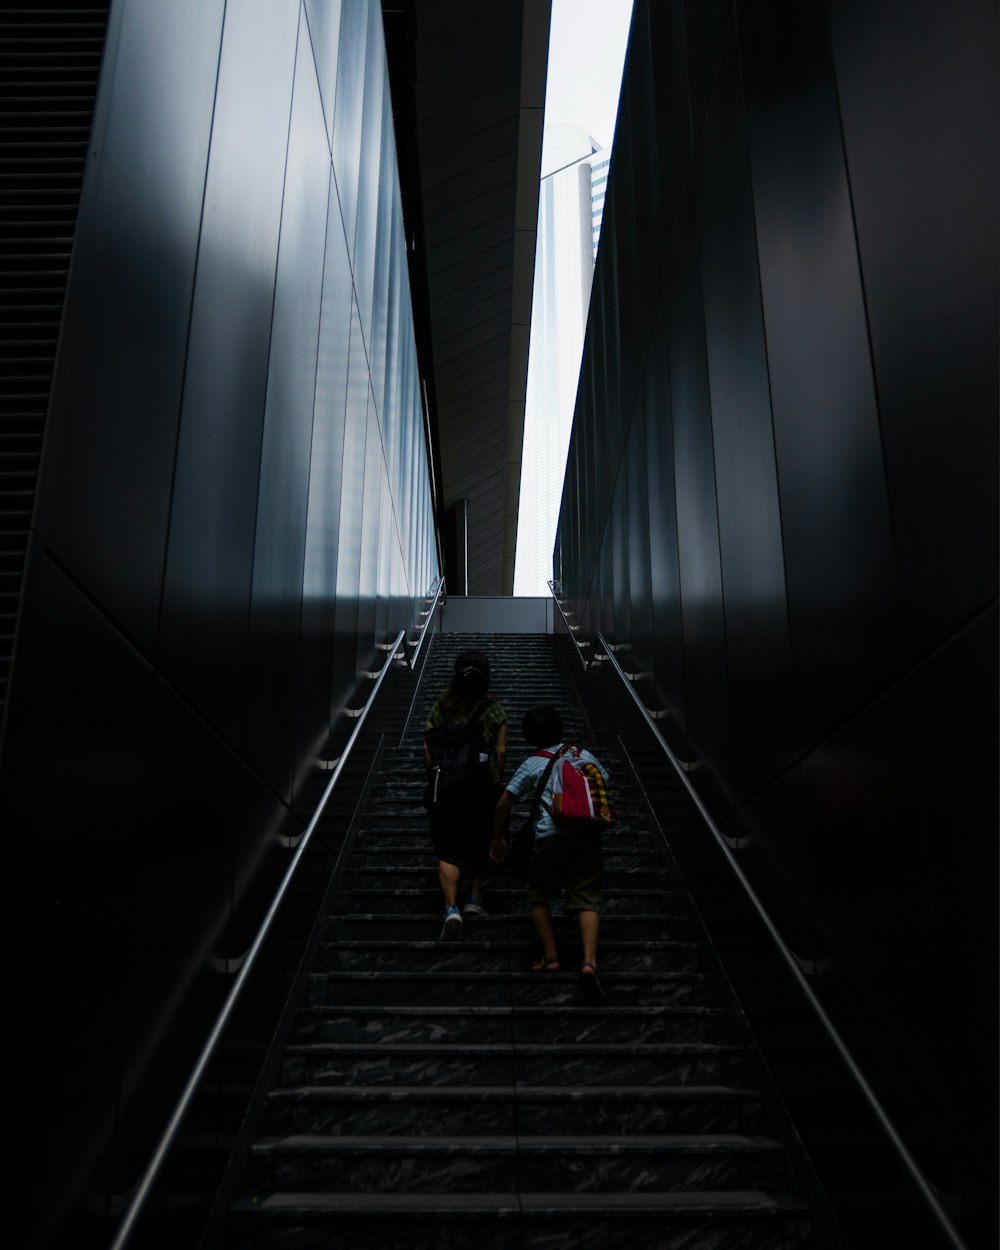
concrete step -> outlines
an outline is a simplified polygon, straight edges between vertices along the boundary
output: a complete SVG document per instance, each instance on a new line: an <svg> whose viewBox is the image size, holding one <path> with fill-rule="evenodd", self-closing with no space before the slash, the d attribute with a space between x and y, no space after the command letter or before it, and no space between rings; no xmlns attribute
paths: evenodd
<svg viewBox="0 0 1000 1250"><path fill-rule="evenodd" d="M585 1123L591 1132L623 1137L632 1133L753 1133L761 1130L762 1100L759 1091L737 1085L682 1084L653 1086L603 1085L578 1086L521 1084L511 1085L450 1087L446 1085L313 1085L277 1088L268 1095L267 1131L271 1133L365 1134L438 1135L443 1121L457 1134L517 1133L522 1136L572 1132Z"/></svg>
<svg viewBox="0 0 1000 1250"><path fill-rule="evenodd" d="M331 939L359 940L369 937L374 940L436 940L441 928L440 897L434 899L434 906L420 911L341 911L330 916L327 932ZM695 926L688 913L675 905L675 911L655 910L641 913L623 909L601 915L601 942L618 938L684 941L691 940ZM470 922L470 935L474 931L476 940L496 938L516 938L534 934L527 906L517 914L491 914ZM557 938L562 944L580 932L574 918L555 914L554 925Z"/></svg>
<svg viewBox="0 0 1000 1250"><path fill-rule="evenodd" d="M453 1135L446 1121L439 1124L439 1135L293 1135L264 1138L252 1147L255 1181L287 1191L314 1191L326 1189L357 1194L516 1192L530 1193L586 1192L606 1194L784 1189L788 1183L781 1145L767 1137L732 1134L638 1134L625 1138L588 1134L534 1136L522 1141L520 1134Z"/></svg>
<svg viewBox="0 0 1000 1250"><path fill-rule="evenodd" d="M641 1247L710 1245L713 1250L797 1250L810 1242L809 1207L793 1196L755 1191L722 1192L560 1193L469 1194L442 1192L375 1194L282 1191L245 1199L234 1207L229 1244L238 1250L279 1245L321 1245L326 1250L356 1250L363 1246L398 1244L404 1229L406 1250L459 1250L473 1236L478 1250L551 1250L556 1246L573 1245L613 1250L636 1250Z"/></svg>
<svg viewBox="0 0 1000 1250"><path fill-rule="evenodd" d="M728 1040L728 1014L722 1009L695 1005L587 1008L575 1003L501 1006L454 1006L338 1005L316 1006L297 1013L294 1039L298 1043L326 1042L385 1043L429 1041L496 1044L598 1042L723 1042Z"/></svg>
<svg viewBox="0 0 1000 1250"><path fill-rule="evenodd" d="M460 943L446 943L436 940L408 941L388 939L347 940L323 943L319 948L315 968L317 972L378 970L383 972L478 971L527 971L540 954L537 940L479 939L480 919L466 921L467 927ZM600 965L602 974L637 971L667 973L705 971L701 945L694 942L603 940L600 945ZM572 935L561 944L562 967L570 971L581 964L582 956L578 935Z"/></svg>
<svg viewBox="0 0 1000 1250"><path fill-rule="evenodd" d="M616 1043L537 1044L435 1043L420 1042L407 1044L295 1043L283 1048L282 1085L349 1084L378 1085L508 1085L525 1080L537 1084L615 1085L731 1084L741 1082L744 1066L743 1053L739 1046L708 1043Z"/></svg>
<svg viewBox="0 0 1000 1250"><path fill-rule="evenodd" d="M370 970L310 973L311 1004L406 1006L448 1006L460 1001L472 1006L542 1006L577 1005L580 999L578 970L539 974L529 971L485 971L475 968L454 971L404 972ZM601 981L609 1001L617 1007L660 1006L704 1006L714 999L715 979L698 973L668 973L636 971L608 972L601 970Z"/></svg>

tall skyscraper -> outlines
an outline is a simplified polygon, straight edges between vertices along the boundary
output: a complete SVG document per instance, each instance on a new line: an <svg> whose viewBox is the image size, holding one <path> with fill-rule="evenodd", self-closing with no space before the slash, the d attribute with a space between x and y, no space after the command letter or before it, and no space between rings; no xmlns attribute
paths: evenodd
<svg viewBox="0 0 1000 1250"><path fill-rule="evenodd" d="M558 165L541 180L530 348L514 586L514 595L545 595L552 572L552 553L570 436L611 154L578 127L559 125L554 135L545 137L549 165Z"/></svg>

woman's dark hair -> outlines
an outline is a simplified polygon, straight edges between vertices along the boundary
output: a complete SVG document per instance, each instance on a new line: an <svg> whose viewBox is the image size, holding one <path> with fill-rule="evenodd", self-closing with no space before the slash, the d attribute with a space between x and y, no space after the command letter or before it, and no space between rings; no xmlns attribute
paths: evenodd
<svg viewBox="0 0 1000 1250"><path fill-rule="evenodd" d="M550 705L539 705L528 710L522 719L522 731L529 744L537 748L547 747L563 740L563 726L560 714L556 708Z"/></svg>
<svg viewBox="0 0 1000 1250"><path fill-rule="evenodd" d="M455 662L453 679L438 701L442 708L462 715L472 711L476 705L484 701L490 703L495 701L489 690L491 672L488 658L479 650L468 650L460 653Z"/></svg>

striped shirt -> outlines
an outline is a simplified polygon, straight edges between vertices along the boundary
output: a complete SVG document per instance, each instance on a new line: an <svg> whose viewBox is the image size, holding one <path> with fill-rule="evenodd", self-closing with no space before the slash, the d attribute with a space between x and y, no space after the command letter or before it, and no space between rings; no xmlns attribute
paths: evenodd
<svg viewBox="0 0 1000 1250"><path fill-rule="evenodd" d="M548 758L534 753L526 759L517 769L505 788L516 799L532 799L542 775L550 762ZM545 805L551 808L552 801L553 779L551 773L542 795L542 805L535 827L536 839L552 836L561 832L556 827ZM588 751L581 749L579 759L597 765L607 783L608 775L602 764ZM554 754L558 753L565 744L560 743L543 749Z"/></svg>

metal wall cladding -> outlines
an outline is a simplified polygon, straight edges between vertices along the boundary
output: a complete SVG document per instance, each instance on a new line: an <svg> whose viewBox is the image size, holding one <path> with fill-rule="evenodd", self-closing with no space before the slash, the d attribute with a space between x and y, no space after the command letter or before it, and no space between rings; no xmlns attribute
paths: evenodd
<svg viewBox="0 0 1000 1250"><path fill-rule="evenodd" d="M830 29L871 342L908 651L914 663L944 642L996 592L998 526L996 493L998 334L996 207L998 198L997 8L987 0L964 0L946 9L930 0L866 5L858 0L829 0ZM888 82L878 64L888 58L896 70ZM900 38L899 21L906 21L906 38Z"/></svg>
<svg viewBox="0 0 1000 1250"><path fill-rule="evenodd" d="M100 177L87 176L48 421L45 452L47 463L66 465L64 472L47 471L39 481L36 521L48 544L142 651L151 656L156 644L180 409L222 32L223 0L195 7L160 6L154 16L135 3L119 7L108 33L119 51L113 102L105 83L99 99L94 132L101 137ZM155 264L150 261L151 240L155 240Z"/></svg>
<svg viewBox="0 0 1000 1250"><path fill-rule="evenodd" d="M966 971L984 942L982 881L995 881L996 760L995 668L997 352L995 5L969 0L954 6L829 0L664 5L636 0L555 554L562 595L586 651L603 631L677 754L697 764L692 778L775 921L932 1181L973 1201L984 1174L974 1089L996 1087L980 1038L993 1036L994 976ZM769 998L764 974L744 984L748 1008Z"/></svg>
<svg viewBox="0 0 1000 1250"><path fill-rule="evenodd" d="M32 1114L50 1143L37 1210L54 1223L71 1218L52 1194L75 1174L93 1212L133 1186L263 916L338 753L400 628L415 638L426 591L439 573L381 21L378 1L149 4L127 0L114 6L68 296L4 744L4 803L27 831L16 858L49 952L65 951L89 975L71 1002L35 991L36 1032L60 1035L58 1019L69 1006L75 1038ZM200 1104L191 1128L224 1154L240 1104L232 1092ZM266 1046L268 1013L280 1010L279 980L265 976L254 1010L254 1045ZM255 1057L233 1047L229 1062L249 1097ZM197 1210L205 1194L174 1206Z"/></svg>

